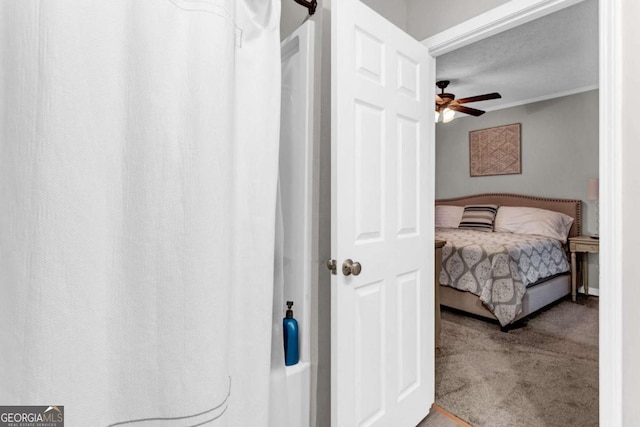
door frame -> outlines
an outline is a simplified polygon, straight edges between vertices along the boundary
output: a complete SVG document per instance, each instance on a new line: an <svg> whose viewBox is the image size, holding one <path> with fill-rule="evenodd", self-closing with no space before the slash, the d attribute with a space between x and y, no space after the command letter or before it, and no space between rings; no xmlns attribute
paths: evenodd
<svg viewBox="0 0 640 427"><path fill-rule="evenodd" d="M600 205L600 278L606 278L606 290L601 293L599 299L599 416L601 425L622 425L622 314L622 192L621 167L622 163L621 100L621 41L615 28L621 28L621 0L599 0L599 153ZM509 2L422 41L434 59L441 55L501 32L578 3L585 0L523 0Z"/></svg>

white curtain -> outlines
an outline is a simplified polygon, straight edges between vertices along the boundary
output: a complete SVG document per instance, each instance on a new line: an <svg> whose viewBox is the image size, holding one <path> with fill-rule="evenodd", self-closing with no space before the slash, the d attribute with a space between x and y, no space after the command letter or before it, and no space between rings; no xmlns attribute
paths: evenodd
<svg viewBox="0 0 640 427"><path fill-rule="evenodd" d="M5 405L64 405L66 426L193 426L197 425L260 426L268 423L274 238L280 87L279 33L280 0L3 0L0 4L0 404Z"/></svg>

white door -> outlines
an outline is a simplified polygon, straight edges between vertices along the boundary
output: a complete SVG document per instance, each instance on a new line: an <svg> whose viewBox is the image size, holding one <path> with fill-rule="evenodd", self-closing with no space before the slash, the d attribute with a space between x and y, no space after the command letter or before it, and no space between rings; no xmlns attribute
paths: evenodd
<svg viewBox="0 0 640 427"><path fill-rule="evenodd" d="M337 273L332 278L332 426L414 426L427 414L434 399L433 180L434 70L426 48L357 0L332 1L332 257L337 263ZM342 266L347 258L361 264L360 275L343 275Z"/></svg>

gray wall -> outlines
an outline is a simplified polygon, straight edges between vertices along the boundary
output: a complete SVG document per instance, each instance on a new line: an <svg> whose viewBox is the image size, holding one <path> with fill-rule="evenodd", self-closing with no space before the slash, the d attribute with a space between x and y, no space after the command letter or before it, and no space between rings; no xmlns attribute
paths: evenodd
<svg viewBox="0 0 640 427"><path fill-rule="evenodd" d="M281 40L284 40L288 36L304 22L308 14L308 10L306 8L299 5L292 0L281 0L281 15L280 26ZM319 0L320 5L317 7L316 16L311 19L318 20L321 14L317 11L321 11L323 0Z"/></svg>
<svg viewBox="0 0 640 427"><path fill-rule="evenodd" d="M398 27L407 32L408 32L407 23L408 16L407 9L407 0L360 0L365 4Z"/></svg>
<svg viewBox="0 0 640 427"><path fill-rule="evenodd" d="M425 0L406 0L407 4L407 27L408 33L418 40L423 40L438 33L496 7L508 2L510 0L465 0L447 1ZM389 1L389 3L397 3L394 1Z"/></svg>
<svg viewBox="0 0 640 427"><path fill-rule="evenodd" d="M445 198L487 192L503 192L552 197L579 199L583 201L583 234L592 234L596 232L596 203L587 200L587 179L598 177L599 160L598 151L599 138L598 131L598 90L486 113L479 117L462 116L447 124L438 123L436 127L436 198ZM521 156L522 174L480 177L470 177L468 131L504 125L521 122ZM599 288L598 255L590 255L589 288Z"/></svg>
<svg viewBox="0 0 640 427"><path fill-rule="evenodd" d="M318 68L320 74L316 76L316 81L320 83L320 93L316 92L321 106L321 111L315 115L319 122L320 135L318 140L317 153L318 180L314 184L319 195L318 205L318 224L319 228L318 241L318 320L318 371L316 413L316 427L329 427L331 423L331 276L326 266L326 261L331 258L331 111L331 21L330 10L326 9L323 12L321 61Z"/></svg>
<svg viewBox="0 0 640 427"><path fill-rule="evenodd" d="M408 18L407 9L407 0L360 0L365 4L401 29L407 32L407 22ZM302 24L307 16L307 9L297 4L292 0L281 0L281 20L280 24L281 34L281 41L289 35ZM330 9L330 1L326 0L318 0L317 15L321 14L322 9ZM315 20L320 20L320 16L315 16L311 18Z"/></svg>

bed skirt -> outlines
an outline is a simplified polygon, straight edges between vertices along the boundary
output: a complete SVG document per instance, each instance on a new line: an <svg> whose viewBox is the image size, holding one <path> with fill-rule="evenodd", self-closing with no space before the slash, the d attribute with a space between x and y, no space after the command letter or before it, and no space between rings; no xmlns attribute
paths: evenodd
<svg viewBox="0 0 640 427"><path fill-rule="evenodd" d="M570 273L565 273L527 288L526 293L522 301L522 312L516 316L511 324L542 308L549 304L558 300L571 293L571 277ZM498 320L490 310L480 301L479 297L469 292L458 290L449 286L439 285L439 297L441 305L459 310L493 320Z"/></svg>

